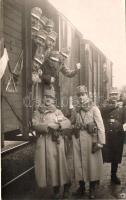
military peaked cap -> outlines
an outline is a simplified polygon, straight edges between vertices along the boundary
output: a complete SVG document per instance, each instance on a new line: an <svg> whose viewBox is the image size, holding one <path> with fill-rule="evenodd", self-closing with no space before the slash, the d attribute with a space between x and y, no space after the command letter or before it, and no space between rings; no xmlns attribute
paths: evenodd
<svg viewBox="0 0 126 200"><path fill-rule="evenodd" d="M82 94L87 93L87 87L84 85L79 85L78 87L77 85L76 92L77 96L78 95L82 93Z"/></svg>

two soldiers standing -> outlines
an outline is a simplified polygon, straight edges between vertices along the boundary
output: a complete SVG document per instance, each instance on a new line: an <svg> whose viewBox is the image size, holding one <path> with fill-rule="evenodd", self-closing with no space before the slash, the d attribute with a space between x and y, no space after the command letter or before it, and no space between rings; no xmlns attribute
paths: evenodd
<svg viewBox="0 0 126 200"><path fill-rule="evenodd" d="M76 109L72 113L71 119L72 125L68 119L64 117L61 111L56 108L54 104L55 95L54 94L54 90L44 90L44 104L38 110L34 112L33 121L33 126L37 133L38 137L36 145L35 162L35 169L36 179L39 186L40 187L52 186L54 190L54 199L59 198L59 187L64 185L64 191L63 196L68 198L69 192L69 185L70 181L69 176L66 159L65 153L64 142L64 137L66 134L72 135L73 150L73 154L75 181L79 182L79 187L76 193L80 196L84 195L85 191L85 183L89 181L89 198L94 200L95 196L95 190L96 184L100 181L102 173L103 168L103 164L101 148L105 142L105 136L104 127L101 115L98 107L94 105L90 98L88 97L87 90L86 86L78 86L77 89L78 104ZM94 151L93 144L97 145Z"/></svg>

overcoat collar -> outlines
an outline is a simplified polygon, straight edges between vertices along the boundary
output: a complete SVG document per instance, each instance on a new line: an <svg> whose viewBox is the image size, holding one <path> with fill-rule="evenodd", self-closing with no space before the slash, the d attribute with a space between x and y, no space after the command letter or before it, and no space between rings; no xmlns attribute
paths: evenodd
<svg viewBox="0 0 126 200"><path fill-rule="evenodd" d="M94 103L90 100L88 103L84 104L80 105L82 104L78 104L76 108L76 111L79 112L82 110L86 112L87 112L93 107Z"/></svg>
<svg viewBox="0 0 126 200"><path fill-rule="evenodd" d="M47 106L43 104L39 107L39 112L42 113L47 113L51 112L51 113L55 112L57 108L56 107L56 106L52 104L53 105Z"/></svg>

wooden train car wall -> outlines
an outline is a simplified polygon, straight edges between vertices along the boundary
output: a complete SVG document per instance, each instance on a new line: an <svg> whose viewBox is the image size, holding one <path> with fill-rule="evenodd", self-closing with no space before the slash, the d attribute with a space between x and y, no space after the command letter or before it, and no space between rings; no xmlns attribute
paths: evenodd
<svg viewBox="0 0 126 200"><path fill-rule="evenodd" d="M23 57L22 36L22 22L23 6L22 1L4 0L2 3L3 17L2 15L3 23L3 35L6 49L7 49L9 60L9 64L7 67L1 83L2 85L2 92L1 90L2 96L2 121L1 119L2 125L2 132L6 132L11 131L18 129L22 129L23 113L22 105L23 93L23 79L22 75L23 63Z"/></svg>
<svg viewBox="0 0 126 200"><path fill-rule="evenodd" d="M83 66L81 76L81 83L86 85L88 90L88 92L91 98L96 102L96 98L99 92L99 87L98 89L99 83L98 85L99 78L98 80L99 76L98 69L99 71L98 59L98 55L96 51L95 51L93 47L90 43L89 41L84 39L81 44L81 63L83 63Z"/></svg>
<svg viewBox="0 0 126 200"><path fill-rule="evenodd" d="M76 63L80 63L80 45L82 37L82 36L77 30L64 16L60 14L59 17L59 50L62 50L63 47L69 51L69 56L67 60L67 66L71 69L75 69L75 67ZM80 72L78 72L74 77L70 78L65 77L64 75L60 74L60 93L61 103L61 107L68 108L69 104L69 97L75 95L75 90L76 86L80 84Z"/></svg>
<svg viewBox="0 0 126 200"><path fill-rule="evenodd" d="M2 35L4 39L5 46L7 50L9 59L9 63L7 67L4 75L2 79L2 133L18 130L23 133L23 136L27 137L29 128L29 120L30 122L32 117L31 112L32 112L31 105L31 96L32 88L31 73L32 55L31 32L31 18L30 1L6 0L1 2L2 10L3 16L2 14L3 27L2 31L3 33Z"/></svg>
<svg viewBox="0 0 126 200"><path fill-rule="evenodd" d="M26 1L10 0L6 0L1 3L2 10L3 34L5 46L7 50L9 58L9 64L6 69L5 73L2 79L2 133L9 132L16 130L20 130L26 137L28 133L29 123L31 121L32 113L32 104L33 104L31 95L32 91L31 73L32 55L32 50L31 45L32 47L31 36L31 9L36 6L40 7L42 9L43 13L46 17L50 18L54 21L55 25L55 30L58 34L59 28L58 23L59 17L57 12L55 8L50 4L46 1ZM41 87L39 87L39 98L41 98ZM57 38L57 44L56 49L58 50L59 47Z"/></svg>
<svg viewBox="0 0 126 200"><path fill-rule="evenodd" d="M81 43L81 47L80 56L82 67L80 75L80 81L81 83L86 85L90 96L93 100L95 102L98 104L108 97L109 89L112 85L112 62L108 59L106 57L91 41L87 40L84 39Z"/></svg>
<svg viewBox="0 0 126 200"><path fill-rule="evenodd" d="M82 65L80 78L81 84L87 85L86 86L87 88L90 96L92 96L92 50L89 44L83 39L81 43L81 47L80 50L81 48L80 55L81 63Z"/></svg>

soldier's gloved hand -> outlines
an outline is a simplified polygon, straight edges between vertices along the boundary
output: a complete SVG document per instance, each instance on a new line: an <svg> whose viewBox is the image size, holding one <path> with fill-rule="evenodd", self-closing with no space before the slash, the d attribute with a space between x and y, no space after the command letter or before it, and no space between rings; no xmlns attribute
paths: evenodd
<svg viewBox="0 0 126 200"><path fill-rule="evenodd" d="M53 77L51 77L51 83L54 83L55 82L55 78Z"/></svg>
<svg viewBox="0 0 126 200"><path fill-rule="evenodd" d="M94 153L100 150L103 146L102 144L98 143L92 143L92 153Z"/></svg>
<svg viewBox="0 0 126 200"><path fill-rule="evenodd" d="M43 72L40 68L38 71L39 76L41 77L43 73Z"/></svg>
<svg viewBox="0 0 126 200"><path fill-rule="evenodd" d="M76 67L78 70L81 68L81 64L79 63L78 64L77 62Z"/></svg>
<svg viewBox="0 0 126 200"><path fill-rule="evenodd" d="M116 102L116 106L120 108L123 106L123 102L119 101L121 102Z"/></svg>
<svg viewBox="0 0 126 200"><path fill-rule="evenodd" d="M124 132L126 132L126 122L125 124L124 122L123 127Z"/></svg>
<svg viewBox="0 0 126 200"><path fill-rule="evenodd" d="M103 144L97 143L99 144L97 144L99 148L103 148Z"/></svg>
<svg viewBox="0 0 126 200"><path fill-rule="evenodd" d="M114 107L119 107L119 102L115 101L114 105L116 106Z"/></svg>

